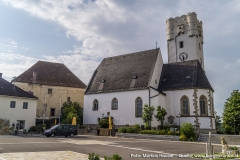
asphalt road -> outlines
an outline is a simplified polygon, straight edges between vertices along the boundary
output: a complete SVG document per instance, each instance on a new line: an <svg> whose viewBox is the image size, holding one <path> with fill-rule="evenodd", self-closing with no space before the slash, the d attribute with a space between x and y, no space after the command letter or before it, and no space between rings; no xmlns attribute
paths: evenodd
<svg viewBox="0 0 240 160"><path fill-rule="evenodd" d="M27 160L30 159L30 155L34 157L31 159L68 159L70 160L77 157L77 159L87 159L86 157L89 153L93 153L93 152L101 157L107 156L111 156L116 153L120 155L124 160L137 159L135 160L146 159L187 159L191 159L183 156L188 156L188 154L196 154L205 153L205 144L201 143L190 142L170 141L158 140L140 139L120 138L110 137L88 136L76 136L71 138L69 137L56 137L34 136L27 136L0 136L0 160L8 160L21 156L20 160L21 159ZM214 145L214 152L221 152L221 146L217 145ZM82 154L85 155L85 158L81 157ZM76 157L71 157L74 153ZM55 155L54 153L60 153Z"/></svg>

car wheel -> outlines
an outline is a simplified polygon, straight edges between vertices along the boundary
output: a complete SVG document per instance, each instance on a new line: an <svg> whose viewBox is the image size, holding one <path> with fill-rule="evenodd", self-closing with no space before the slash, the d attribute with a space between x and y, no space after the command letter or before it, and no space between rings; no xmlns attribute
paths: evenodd
<svg viewBox="0 0 240 160"><path fill-rule="evenodd" d="M65 137L68 137L68 135L65 135Z"/></svg>
<svg viewBox="0 0 240 160"><path fill-rule="evenodd" d="M52 132L51 137L55 137L55 133L53 133Z"/></svg>
<svg viewBox="0 0 240 160"><path fill-rule="evenodd" d="M71 132L70 137L73 137L75 135L72 133Z"/></svg>
<svg viewBox="0 0 240 160"><path fill-rule="evenodd" d="M48 134L47 137L50 137Z"/></svg>

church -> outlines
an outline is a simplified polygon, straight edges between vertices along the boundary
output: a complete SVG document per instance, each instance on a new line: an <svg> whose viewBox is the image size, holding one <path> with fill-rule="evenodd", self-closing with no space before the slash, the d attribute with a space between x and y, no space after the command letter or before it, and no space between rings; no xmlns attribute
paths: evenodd
<svg viewBox="0 0 240 160"><path fill-rule="evenodd" d="M164 124L169 125L180 125L186 121L199 128L201 134L210 132L216 133L214 113L213 93L214 91L205 74L203 48L204 43L203 38L202 22L197 19L196 13L192 12L180 17L170 18L166 20L166 35L168 51L168 63L164 65L160 48L132 53L106 58L104 58L93 74L87 87L84 96L84 112L83 123L87 125L94 125L98 124L98 119L110 114L113 118L113 123L117 126L133 125L136 124L144 125L142 120L143 108L145 104L155 107L155 115L157 106L160 106L166 109L167 113ZM156 127L160 124L153 115L152 127Z"/></svg>

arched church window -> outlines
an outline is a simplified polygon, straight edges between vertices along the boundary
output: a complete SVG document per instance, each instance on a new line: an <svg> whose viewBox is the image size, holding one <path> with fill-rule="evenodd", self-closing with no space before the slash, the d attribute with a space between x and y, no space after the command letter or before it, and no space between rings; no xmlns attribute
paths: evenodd
<svg viewBox="0 0 240 160"><path fill-rule="evenodd" d="M118 108L118 100L115 98L113 98L112 103L112 110L117 110Z"/></svg>
<svg viewBox="0 0 240 160"><path fill-rule="evenodd" d="M200 108L200 115L207 115L207 101L206 97L202 95L201 97L200 95L200 99L199 103L201 104L199 104Z"/></svg>
<svg viewBox="0 0 240 160"><path fill-rule="evenodd" d="M135 116L138 117L142 117L142 108L143 108L142 104L142 100L139 96L135 101Z"/></svg>
<svg viewBox="0 0 240 160"><path fill-rule="evenodd" d="M188 97L187 96L183 96L180 101L181 105L181 114L184 115L189 115L190 114L189 101Z"/></svg>
<svg viewBox="0 0 240 160"><path fill-rule="evenodd" d="M97 111L98 110L98 106L99 104L97 99L96 98L93 102L93 111Z"/></svg>

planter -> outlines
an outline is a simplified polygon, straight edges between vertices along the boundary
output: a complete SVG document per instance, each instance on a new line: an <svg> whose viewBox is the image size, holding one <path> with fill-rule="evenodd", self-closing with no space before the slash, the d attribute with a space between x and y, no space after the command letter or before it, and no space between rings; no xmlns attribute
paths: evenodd
<svg viewBox="0 0 240 160"><path fill-rule="evenodd" d="M99 130L99 136L109 136L109 129L107 128L98 128Z"/></svg>

